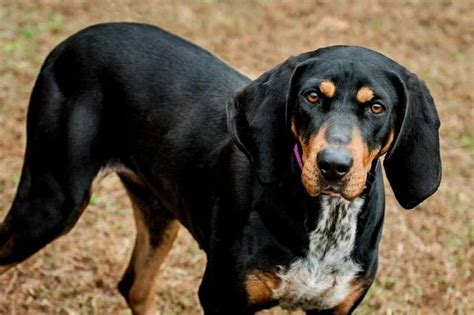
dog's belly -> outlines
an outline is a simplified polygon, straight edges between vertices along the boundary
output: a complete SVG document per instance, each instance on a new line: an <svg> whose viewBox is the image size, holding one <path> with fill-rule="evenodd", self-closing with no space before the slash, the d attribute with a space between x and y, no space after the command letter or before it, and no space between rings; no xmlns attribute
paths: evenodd
<svg viewBox="0 0 474 315"><path fill-rule="evenodd" d="M273 292L274 298L279 300L280 304L283 308L292 309L300 308L308 310L313 309L323 310L335 307L343 302L353 291L357 289L356 278L361 269L359 265L351 259L355 239L357 224L357 216L363 204L363 199L357 199L351 203L323 196L323 204L321 216L317 226L310 234L310 245L306 256L298 259L287 267L281 267L277 274L281 281L280 285Z"/></svg>

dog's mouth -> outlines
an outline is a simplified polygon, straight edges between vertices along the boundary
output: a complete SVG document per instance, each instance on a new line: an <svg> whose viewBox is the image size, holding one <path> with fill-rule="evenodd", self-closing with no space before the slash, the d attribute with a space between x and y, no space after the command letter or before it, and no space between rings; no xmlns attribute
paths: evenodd
<svg viewBox="0 0 474 315"><path fill-rule="evenodd" d="M336 187L328 187L321 191L320 195L327 196L333 198L337 198L344 199L348 201L351 201L359 197L363 192L363 190L360 194L352 195L346 194L343 189L340 189ZM365 191L365 186L364 189Z"/></svg>
<svg viewBox="0 0 474 315"><path fill-rule="evenodd" d="M325 187L321 190L320 195L326 196L332 198L338 199L342 199L349 200L348 196L345 196L343 193L343 189L340 187L336 185L324 185L327 187Z"/></svg>
<svg viewBox="0 0 474 315"><path fill-rule="evenodd" d="M321 194L324 195L332 197L335 197L342 198L342 197L341 193L338 192L332 189L327 189L323 191L322 190Z"/></svg>
<svg viewBox="0 0 474 315"><path fill-rule="evenodd" d="M352 201L361 195L365 189L367 184L366 179L367 176L352 176L346 179L337 181L328 181L321 177L323 176L305 176L305 174L302 174L302 180L303 184L306 189L307 193L311 196L315 197L319 195L322 195L339 198L342 198L348 201Z"/></svg>
<svg viewBox="0 0 474 315"><path fill-rule="evenodd" d="M339 199L346 199L340 193L330 190L324 190L326 191L322 191L321 194L322 195L332 198Z"/></svg>
<svg viewBox="0 0 474 315"><path fill-rule="evenodd" d="M366 186L366 182L360 182L355 184L350 182L343 181L334 183L328 183L327 181L321 180L324 182L320 187L319 191L319 195L327 196L333 198L340 198L344 199L348 201L352 201L361 195L365 190ZM357 189L351 189L352 186L357 186Z"/></svg>

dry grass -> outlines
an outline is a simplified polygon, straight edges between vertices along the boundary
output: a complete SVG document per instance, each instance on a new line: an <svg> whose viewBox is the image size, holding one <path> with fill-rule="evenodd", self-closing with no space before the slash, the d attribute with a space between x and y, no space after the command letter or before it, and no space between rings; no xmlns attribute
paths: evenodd
<svg viewBox="0 0 474 315"><path fill-rule="evenodd" d="M389 192L385 230L381 248L380 272L358 314L387 314L398 313L421 314L473 314L474 215L473 211L474 101L474 1L361 1L357 2L340 0L328 1L203 1L59 0L0 0L0 218L9 210L18 180L25 140L24 128L26 107L34 79L46 54L63 38L91 23L122 20L144 21L162 26L202 45L245 73L254 76L291 55L323 46L341 43L362 45L381 51L420 75L429 85L436 101L442 118L441 142L444 162L443 184L436 195L412 212L402 211ZM114 177L105 180L96 191L92 203L73 231L0 278L0 314L130 314L115 287L128 261L134 238L134 228L129 203ZM187 233L182 232L162 271L157 288L160 314L200 314L196 294L205 259ZM285 314L280 310L272 310L266 314Z"/></svg>

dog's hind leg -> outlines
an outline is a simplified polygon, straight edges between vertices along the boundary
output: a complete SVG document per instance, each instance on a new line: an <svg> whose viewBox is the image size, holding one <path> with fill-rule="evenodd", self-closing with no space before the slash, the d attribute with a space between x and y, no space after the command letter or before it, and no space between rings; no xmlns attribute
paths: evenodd
<svg viewBox="0 0 474 315"><path fill-rule="evenodd" d="M102 132L100 128L101 118L101 92L86 91L66 97L58 85L53 73L47 69L43 69L38 78L32 93L27 120L27 145L21 177L13 203L0 228L0 272L6 271L10 267L22 261L59 236L69 231L77 221L80 215L89 202L90 187L93 180L105 161L105 155Z"/></svg>
<svg viewBox="0 0 474 315"><path fill-rule="evenodd" d="M160 266L171 248L179 229L179 223L157 198L153 194L150 190L143 185L121 176L122 181L126 188L133 206L137 232L135 245L130 262L119 285L119 290L126 300L135 315L155 314L155 302L153 289L155 280Z"/></svg>

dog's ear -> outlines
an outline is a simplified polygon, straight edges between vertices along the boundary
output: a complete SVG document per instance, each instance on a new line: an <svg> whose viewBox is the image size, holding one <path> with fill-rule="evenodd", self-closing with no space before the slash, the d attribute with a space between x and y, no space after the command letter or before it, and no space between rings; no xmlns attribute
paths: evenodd
<svg viewBox="0 0 474 315"><path fill-rule="evenodd" d="M295 59L291 58L262 75L240 91L227 105L227 116L228 128L239 149L245 153L255 168L259 180L263 183L272 183L277 181L283 176L288 167L291 150L286 114L287 98L292 74L296 66Z"/></svg>
<svg viewBox="0 0 474 315"><path fill-rule="evenodd" d="M440 122L434 102L426 85L412 73L404 69L400 73L396 74L394 79L399 91L400 102L396 111L397 119L396 125L398 130L396 140L385 158L384 165L389 182L400 205L406 209L412 209L431 195L438 189L441 178L441 163L438 130L440 126Z"/></svg>

